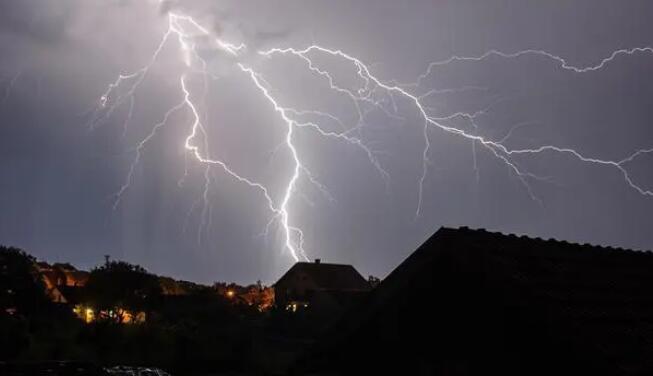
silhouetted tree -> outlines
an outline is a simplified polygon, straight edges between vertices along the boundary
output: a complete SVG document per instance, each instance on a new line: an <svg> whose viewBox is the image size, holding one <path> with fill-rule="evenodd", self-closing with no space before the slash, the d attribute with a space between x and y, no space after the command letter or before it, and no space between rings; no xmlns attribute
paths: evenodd
<svg viewBox="0 0 653 376"><path fill-rule="evenodd" d="M369 284L372 288L376 288L381 282L380 278L370 275L368 278L368 282Z"/></svg>
<svg viewBox="0 0 653 376"><path fill-rule="evenodd" d="M36 260L31 256L19 249L11 247L4 247L0 246L0 308L3 313L16 312L14 313L26 315L38 311L43 305L48 303L43 282L37 274L34 267Z"/></svg>
<svg viewBox="0 0 653 376"><path fill-rule="evenodd" d="M13 359L29 349L34 336L39 334L42 322L52 313L53 304L47 298L44 284L35 268L35 259L20 249L0 246L0 359Z"/></svg>
<svg viewBox="0 0 653 376"><path fill-rule="evenodd" d="M140 266L121 261L111 261L92 270L85 288L88 302L98 310L114 310L118 308L127 309L133 311L150 311L158 300L161 294L161 288L157 277Z"/></svg>

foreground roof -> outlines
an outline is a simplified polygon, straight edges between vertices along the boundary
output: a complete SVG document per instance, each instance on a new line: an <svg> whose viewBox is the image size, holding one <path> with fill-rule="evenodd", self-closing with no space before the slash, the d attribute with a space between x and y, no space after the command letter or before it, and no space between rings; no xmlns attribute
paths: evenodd
<svg viewBox="0 0 653 376"><path fill-rule="evenodd" d="M317 368L329 367L342 373L343 369L372 372L394 370L411 373L444 374L464 370L463 374L487 374L496 371L504 374L613 374L636 375L653 373L653 253L500 234L481 230L443 228L438 231L390 274L372 293L367 301L349 314L335 327L332 333L307 360Z"/></svg>

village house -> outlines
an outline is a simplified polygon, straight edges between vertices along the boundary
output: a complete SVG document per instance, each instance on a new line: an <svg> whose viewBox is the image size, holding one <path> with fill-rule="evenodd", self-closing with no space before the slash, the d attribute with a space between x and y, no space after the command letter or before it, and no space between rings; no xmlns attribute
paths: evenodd
<svg viewBox="0 0 653 376"><path fill-rule="evenodd" d="M89 276L89 272L76 269L74 266L66 263L56 263L51 265L45 262L38 262L35 266L37 272L40 276L45 286L47 295L53 302L60 303L68 303L72 300L75 300L78 292L80 288L84 287L88 280Z"/></svg>
<svg viewBox="0 0 653 376"><path fill-rule="evenodd" d="M352 265L346 265L322 263L320 259L316 259L314 263L306 262L297 262L274 284L275 306L294 312L301 310L309 309L315 314L328 316L340 312L371 290L370 285Z"/></svg>

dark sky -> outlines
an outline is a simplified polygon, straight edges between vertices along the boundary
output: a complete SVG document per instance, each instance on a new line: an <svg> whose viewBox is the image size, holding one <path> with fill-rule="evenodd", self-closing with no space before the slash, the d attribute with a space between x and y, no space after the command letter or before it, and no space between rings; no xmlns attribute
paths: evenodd
<svg viewBox="0 0 653 376"><path fill-rule="evenodd" d="M183 146L194 121L188 107L176 112L145 146L128 187L114 210L115 195L127 179L137 146L168 111L183 99L178 79L184 74L202 117L211 157L227 162L234 171L266 186L278 206L293 170L292 156L284 143L287 127L248 76L234 68L239 61L257 70L282 106L327 112L340 118L347 130L357 124L355 106L309 70L302 60L289 56L264 59L255 52L275 47L303 48L314 43L356 56L382 81L414 82L430 63L454 56L480 56L491 49L511 53L530 49L545 50L580 68L597 65L616 50L653 45L653 1L537 1L335 0L179 1L160 4L156 1L0 0L0 243L22 247L42 260L71 262L86 269L98 264L106 254L145 266L150 271L196 281L274 282L292 262L279 223L273 223L267 236L261 236L272 215L259 191L235 180L217 166L207 171ZM510 156L513 164L544 179L525 178L531 193L504 161L477 143L475 167L472 141L435 128L427 130L431 145L421 213L416 216L424 146L423 122L411 101L376 90L382 109L371 108L358 136L389 176L386 182L361 147L320 135L310 128L297 128L292 139L302 163L331 195L324 195L303 175L288 205L291 222L304 230L307 257L352 264L364 273L383 277L440 226L463 226L638 249L653 249L653 198L631 188L615 165L583 162L569 153L551 152ZM479 62L459 61L436 67L419 88L405 87L416 96L433 89L452 89L424 98L423 104L434 117L487 110L475 118L475 125L460 117L445 124L492 141L502 141L507 149L536 149L544 145L571 148L586 157L617 162L639 150L653 147L653 53L620 54L595 71L577 74L544 55L528 54L515 58L490 57ZM103 94L116 78L147 65L168 26L168 11L190 15L213 35L195 35L196 51L208 64L209 80L205 90L197 62L186 68L178 40L170 38L136 91L129 122L130 99L94 127L89 127ZM341 59L317 56L315 62L332 73L341 87L360 88L355 68ZM624 165L635 185L653 189L653 154L643 154ZM209 47L213 37L249 46L239 58ZM321 118L323 129L342 133L337 122ZM128 94L124 85L116 93ZM210 183L205 196L206 174Z"/></svg>

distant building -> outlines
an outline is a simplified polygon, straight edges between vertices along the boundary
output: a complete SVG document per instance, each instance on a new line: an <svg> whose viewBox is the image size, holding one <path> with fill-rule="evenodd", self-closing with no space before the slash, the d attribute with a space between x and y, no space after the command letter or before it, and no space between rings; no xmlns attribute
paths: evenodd
<svg viewBox="0 0 653 376"><path fill-rule="evenodd" d="M216 282L212 288L217 294L227 299L234 304L241 304L250 306L254 306L261 312L269 310L274 305L274 289L270 287L265 286L264 287L260 281L255 284L243 286L232 283Z"/></svg>
<svg viewBox="0 0 653 376"><path fill-rule="evenodd" d="M478 230L445 228L439 230L390 274L356 310L348 312L315 347L314 351L298 364L295 374L339 374L474 375L653 375L653 253L505 235Z"/></svg>
<svg viewBox="0 0 653 376"><path fill-rule="evenodd" d="M45 285L47 294L53 302L60 303L67 303L76 300L79 290L86 285L90 274L86 271L79 270L67 263L56 263L52 265L45 262L37 262L36 269Z"/></svg>
<svg viewBox="0 0 653 376"><path fill-rule="evenodd" d="M274 288L275 306L291 311L302 310L308 308L313 312L326 315L341 311L362 296L368 293L371 289L370 285L353 266L348 265L321 263L318 258L314 263L300 262L294 265L275 283Z"/></svg>

